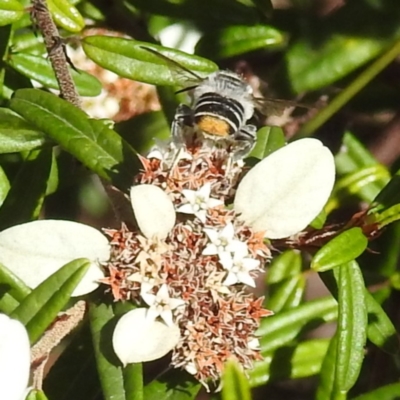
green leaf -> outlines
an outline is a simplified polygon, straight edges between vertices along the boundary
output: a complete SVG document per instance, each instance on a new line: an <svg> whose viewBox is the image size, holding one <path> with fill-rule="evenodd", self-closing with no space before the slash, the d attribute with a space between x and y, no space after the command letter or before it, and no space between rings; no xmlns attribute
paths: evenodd
<svg viewBox="0 0 400 400"><path fill-rule="evenodd" d="M244 373L242 368L238 365L237 361L227 361L222 378L222 383L223 383L221 396L223 400L251 400L252 397L249 384L248 379Z"/></svg>
<svg viewBox="0 0 400 400"><path fill-rule="evenodd" d="M361 271L357 263L353 261L335 268L334 273L338 288L338 323L336 335L337 341L337 347L335 373L335 387L338 392L348 392L355 383L359 375L364 357L364 348L366 341L367 315L367 310L365 306L365 287Z"/></svg>
<svg viewBox="0 0 400 400"><path fill-rule="evenodd" d="M5 313L8 315L12 313L19 305L22 300L31 292L31 289L25 285L22 281L7 268L0 264L0 311Z"/></svg>
<svg viewBox="0 0 400 400"><path fill-rule="evenodd" d="M41 147L48 141L42 132L37 130L17 114L6 108L0 108L0 154L25 151L35 149Z"/></svg>
<svg viewBox="0 0 400 400"><path fill-rule="evenodd" d="M105 400L128 400L125 396L124 381L122 366L111 347L113 331L116 324L116 316L112 306L104 304L96 304L90 303L89 316L97 367L102 389L102 393Z"/></svg>
<svg viewBox="0 0 400 400"><path fill-rule="evenodd" d="M355 227L345 231L336 236L320 249L316 253L311 263L311 268L319 272L325 271L353 260L362 254L367 247L368 243L368 240L359 227Z"/></svg>
<svg viewBox="0 0 400 400"><path fill-rule="evenodd" d="M132 185L132 178L138 169L139 162L133 149L114 131L106 126L102 121L89 119L85 113L69 103L52 94L33 89L23 89L16 92L11 102L11 108L21 115L28 121L62 145L66 150L101 177L112 182L123 191Z"/></svg>
<svg viewBox="0 0 400 400"><path fill-rule="evenodd" d="M346 400L347 398L346 393L340 394L342 393L338 392L335 386L336 378L336 371L337 353L338 349L337 344L337 334L331 340L329 346L322 363L320 376L319 377L319 383L316 394L316 400Z"/></svg>
<svg viewBox="0 0 400 400"><path fill-rule="evenodd" d="M0 26L8 25L18 20L23 16L24 12L24 7L19 1L15 0L0 0Z"/></svg>
<svg viewBox="0 0 400 400"><path fill-rule="evenodd" d="M26 400L48 400L48 399L43 391L34 389L34 390L31 391L27 397Z"/></svg>
<svg viewBox="0 0 400 400"><path fill-rule="evenodd" d="M0 210L0 231L10 226L36 219L38 217L41 210L46 191L52 163L52 149L35 150L31 152L23 164L14 180L11 188Z"/></svg>
<svg viewBox="0 0 400 400"><path fill-rule="evenodd" d="M306 280L303 274L301 273L297 275L289 278L285 280L271 286L269 291L270 295L267 304L267 308L272 310L276 313L285 310L296 307L300 304L303 298L304 293L306 284Z"/></svg>
<svg viewBox="0 0 400 400"><path fill-rule="evenodd" d="M380 213L372 214L373 213L370 214L371 222L375 222L378 223L380 229L400 219L400 204L397 204L393 206Z"/></svg>
<svg viewBox="0 0 400 400"><path fill-rule="evenodd" d="M366 148L352 133L346 132L343 138L343 145L341 150L335 157L335 162L338 173L342 175L349 174L365 167L373 166L378 164L376 160L372 155Z"/></svg>
<svg viewBox="0 0 400 400"><path fill-rule="evenodd" d="M307 377L318 374L321 368L322 362L326 353L329 343L329 339L315 339L302 342L295 346L290 346L279 348L275 352L265 355L263 360L256 362L253 369L249 371L250 386L255 387L263 385L271 381L286 379L297 379Z"/></svg>
<svg viewBox="0 0 400 400"><path fill-rule="evenodd" d="M1 292L7 291L14 298L19 302L22 302L25 298L27 296L31 293L31 289L23 283L24 282L15 275L7 268L5 266L0 264L0 288Z"/></svg>
<svg viewBox="0 0 400 400"><path fill-rule="evenodd" d="M268 269L268 272L266 280L267 285L271 285L275 283L278 283L290 277L293 277L299 274L302 270L302 264L301 255L298 251L294 250L288 250L274 257Z"/></svg>
<svg viewBox="0 0 400 400"><path fill-rule="evenodd" d="M387 184L381 191L374 200L374 204L376 204L373 211L379 211L387 209L395 205L400 203L400 170L396 172L396 173Z"/></svg>
<svg viewBox="0 0 400 400"><path fill-rule="evenodd" d="M387 38L383 38L377 35L353 35L331 32L325 34L321 32L323 28L319 27L319 32L310 33L307 37L303 37L296 41L290 48L286 55L289 78L293 89L297 94L311 90L316 90L333 83L340 79L380 54L390 42ZM319 37L319 44L315 43L314 37Z"/></svg>
<svg viewBox="0 0 400 400"><path fill-rule="evenodd" d="M0 206L1 206L6 198L10 188L10 184L6 174L5 173L2 167L0 167Z"/></svg>
<svg viewBox="0 0 400 400"><path fill-rule="evenodd" d="M149 384L144 387L144 400L191 400L195 399L197 394L200 390L201 384L185 371L177 370L169 370L159 376Z"/></svg>
<svg viewBox="0 0 400 400"><path fill-rule="evenodd" d="M399 396L400 390L400 383L395 383L388 385L384 386L365 394L358 396L352 400L378 400L376 399L383 400L397 400Z"/></svg>
<svg viewBox="0 0 400 400"><path fill-rule="evenodd" d="M255 145L248 157L253 157L261 160L275 151L282 147L286 145L284 134L281 128L277 127L262 127L257 133L257 140Z"/></svg>
<svg viewBox="0 0 400 400"><path fill-rule="evenodd" d="M368 315L368 329L367 331L368 339L378 347L389 354L397 354L400 350L400 345L396 330L390 319L381 306L367 290L365 290L365 297Z"/></svg>
<svg viewBox="0 0 400 400"><path fill-rule="evenodd" d="M337 316L337 302L331 297L310 301L295 308L263 319L257 332L260 339L261 350L263 355L287 344L296 339L300 333L304 333L324 323L334 321Z"/></svg>
<svg viewBox="0 0 400 400"><path fill-rule="evenodd" d="M196 53L206 57L217 59L226 58L240 55L244 53L261 49L279 49L285 46L287 39L284 33L269 25L233 25L214 31L206 31L196 46Z"/></svg>
<svg viewBox="0 0 400 400"><path fill-rule="evenodd" d="M101 66L114 72L121 76L135 80L156 85L182 85L182 74L173 74L170 67L175 65L167 61L162 57L155 54L143 48L143 46L158 52L177 63L199 75L207 75L219 69L213 62L197 56L187 54L178 50L171 49L144 42L115 37L99 36L89 36L82 40L83 48L88 57Z"/></svg>
<svg viewBox="0 0 400 400"><path fill-rule="evenodd" d="M13 312L11 316L21 321L26 327L32 344L36 342L46 329L53 321L57 315L66 305L70 299L72 293L89 268L91 263L88 259L77 259L65 265L43 282L29 294Z"/></svg>
<svg viewBox="0 0 400 400"><path fill-rule="evenodd" d="M7 63L17 71L23 75L31 79L34 79L45 87L58 90L59 86L54 73L53 68L49 60L39 55L21 52L13 54L7 59ZM101 93L102 85L100 81L95 77L81 70L76 70L69 66L69 70L78 92L82 96L97 96Z"/></svg>
<svg viewBox="0 0 400 400"><path fill-rule="evenodd" d="M85 26L85 22L83 18L77 9L67 0L47 0L47 4L50 11L57 25L72 33L77 33L81 31Z"/></svg>
<svg viewBox="0 0 400 400"><path fill-rule="evenodd" d="M356 196L361 199L370 203L372 202L377 195L387 183L390 179L390 175L386 167L380 164L375 164L375 165L363 168L347 175L337 181L331 198L328 203L326 209L330 211L335 208L337 208L340 203L351 196Z"/></svg>

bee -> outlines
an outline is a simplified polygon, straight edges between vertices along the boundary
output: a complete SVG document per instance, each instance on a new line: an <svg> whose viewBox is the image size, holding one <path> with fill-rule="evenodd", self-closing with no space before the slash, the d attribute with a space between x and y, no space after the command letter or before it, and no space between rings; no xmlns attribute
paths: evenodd
<svg viewBox="0 0 400 400"><path fill-rule="evenodd" d="M172 124L172 138L177 143L187 142L184 138L185 132L194 133L219 144L233 152L236 160L246 157L254 146L256 141L257 127L254 123L256 110L264 114L274 109L271 105L272 99L255 98L251 85L243 78L234 72L226 70L220 70L212 73L204 78L157 51L147 47L140 46L148 51L164 59L172 72L184 80L189 85L175 93L189 92L191 104L180 104L177 109Z"/></svg>

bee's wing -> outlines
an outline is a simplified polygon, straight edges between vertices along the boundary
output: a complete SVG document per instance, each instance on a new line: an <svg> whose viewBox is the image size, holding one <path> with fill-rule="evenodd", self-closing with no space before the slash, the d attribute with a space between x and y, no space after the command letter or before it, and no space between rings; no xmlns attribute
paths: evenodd
<svg viewBox="0 0 400 400"><path fill-rule="evenodd" d="M158 57L164 61L168 67L171 73L173 80L180 83L178 84L183 88L177 92L177 93L193 89L197 86L203 81L203 78L187 68L180 64L176 61L153 49L149 47L145 46L139 46L143 49L150 52Z"/></svg>
<svg viewBox="0 0 400 400"><path fill-rule="evenodd" d="M281 116L287 108L298 108L296 107L305 108L309 109L313 107L294 101L280 99L266 98L258 98L254 97L254 102L255 106L263 115L268 116Z"/></svg>

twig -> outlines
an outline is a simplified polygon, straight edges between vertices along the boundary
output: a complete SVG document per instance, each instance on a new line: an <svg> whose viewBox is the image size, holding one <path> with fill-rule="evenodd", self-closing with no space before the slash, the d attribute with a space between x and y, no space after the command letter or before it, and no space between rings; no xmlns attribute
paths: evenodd
<svg viewBox="0 0 400 400"><path fill-rule="evenodd" d="M79 107L80 107L80 100L70 72L68 68L68 63L63 42L55 25L49 11L45 0L33 0L32 14L39 29L43 36L45 45L60 89L60 96L66 100Z"/></svg>

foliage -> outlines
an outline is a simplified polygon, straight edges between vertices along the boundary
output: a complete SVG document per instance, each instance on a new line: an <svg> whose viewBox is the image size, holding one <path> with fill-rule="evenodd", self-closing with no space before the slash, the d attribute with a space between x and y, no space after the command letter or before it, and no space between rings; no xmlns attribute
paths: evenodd
<svg viewBox="0 0 400 400"><path fill-rule="evenodd" d="M202 77L220 68L242 67L247 74L269 82L269 89L276 97L295 98L316 106L291 119L291 141L307 136L318 137L334 152L337 174L335 187L327 206L311 227L295 244L280 240L272 243L277 252L267 270L264 306L276 314L263 320L259 332L262 358L247 377L233 361L227 366L222 393L209 396L225 399L246 399L255 398L284 398L294 386L298 392L292 397L325 400L399 398L398 378L400 371L397 306L399 294L400 217L399 85L398 81L400 45L399 8L397 0L359 0L328 11L328 2L321 1L318 11L313 1L299 0L270 4L270 0L161 0L106 2L99 0L48 0L48 6L63 38L78 40L89 59L124 78L161 86L158 93L162 111L150 111L145 117L137 115L112 127L108 121L92 119L83 110L50 92L59 85L41 36L35 34L25 0L0 0L0 103L0 228L4 229L40 217L91 221L96 226L110 225L106 196L92 181L93 174L100 177L106 188L113 185L127 195L140 166L139 153L150 149L153 137L165 137L179 97L174 91L181 82L165 60L147 49L154 49ZM131 307L127 304L114 304L97 293L89 297L89 315L78 333L74 333L44 381L43 391L31 392L31 398L55 400L70 399L140 400L161 399L187 400L196 398L201 386L184 371L174 370L157 374L139 364L122 366L110 347L110 336L117 318ZM24 322L33 345L47 330L58 313L66 309L74 288L88 268L88 260L78 259L64 267L33 291L5 267L0 266L0 311ZM200 37L194 55L159 45L159 32L173 23L182 28L183 36L195 33ZM282 128L266 127L259 130L257 143L246 163L253 165L285 144ZM102 89L99 80L87 72L68 66L80 96L97 96ZM310 300L306 292L309 277L319 276L329 291L324 297ZM120 33L117 37L105 34L83 35L84 29L93 25ZM322 337L313 330L334 322L330 337ZM303 395L299 379L309 379L310 384ZM34 90L33 80L43 87ZM379 149L389 154L385 159Z"/></svg>

